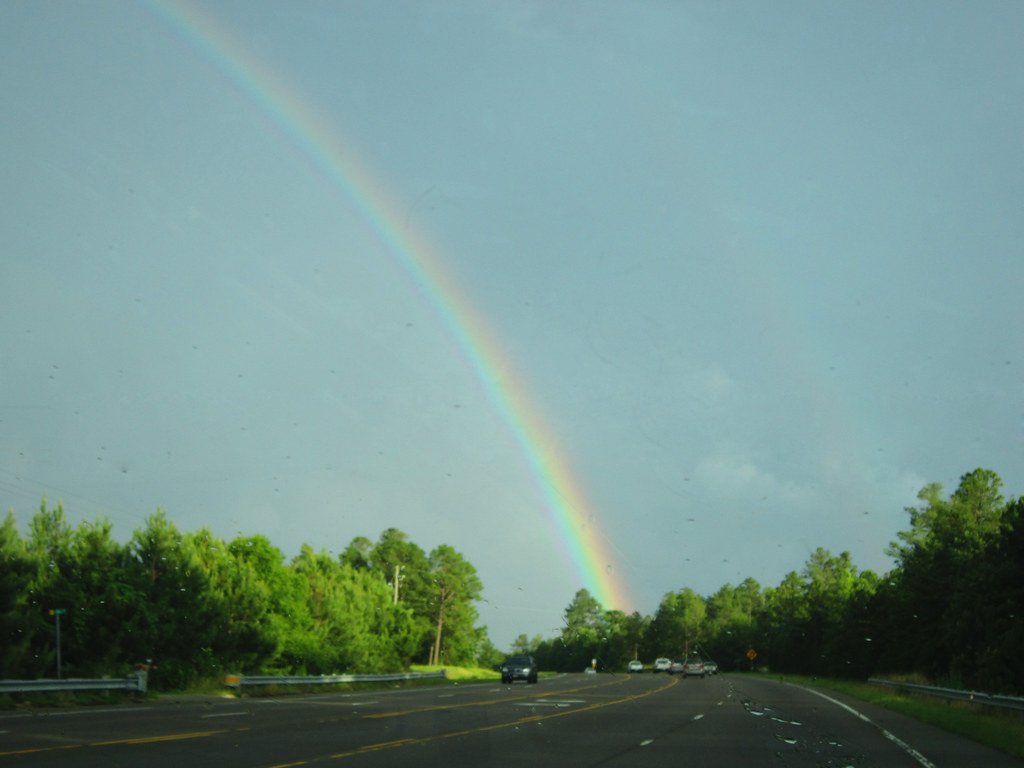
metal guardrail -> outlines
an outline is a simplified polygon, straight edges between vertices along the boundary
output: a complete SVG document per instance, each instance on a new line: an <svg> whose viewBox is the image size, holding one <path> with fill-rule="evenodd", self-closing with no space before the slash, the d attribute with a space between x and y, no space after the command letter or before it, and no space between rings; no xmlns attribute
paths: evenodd
<svg viewBox="0 0 1024 768"><path fill-rule="evenodd" d="M869 678L868 683L959 701L963 701L990 706L1024 711L1024 698L991 694L980 692L930 686Z"/></svg>
<svg viewBox="0 0 1024 768"><path fill-rule="evenodd" d="M0 694L17 693L115 690L146 693L148 681L148 671L141 670L121 678L108 678L94 679L78 678L22 680L0 680ZM367 682L382 682L446 677L446 669L420 673L350 674L307 676L257 676L225 675L224 684L239 689L244 686L337 684Z"/></svg>
<svg viewBox="0 0 1024 768"><path fill-rule="evenodd" d="M111 690L131 691L145 693L147 689L148 675L146 671L139 671L122 678L109 678L95 679L77 678L55 679L19 680L0 680L0 694L11 693L80 691Z"/></svg>
<svg viewBox="0 0 1024 768"><path fill-rule="evenodd" d="M274 685L302 685L335 684L366 682L380 682L434 678L446 678L446 670L442 669L434 672L413 673L415 672L375 674L349 674L306 676L259 676L225 675L224 684L229 687L240 689L245 686Z"/></svg>

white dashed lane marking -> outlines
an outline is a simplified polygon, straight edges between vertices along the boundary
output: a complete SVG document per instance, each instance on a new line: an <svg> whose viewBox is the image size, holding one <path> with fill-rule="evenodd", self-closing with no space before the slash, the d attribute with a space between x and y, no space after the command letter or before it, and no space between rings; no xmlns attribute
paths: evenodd
<svg viewBox="0 0 1024 768"><path fill-rule="evenodd" d="M538 706L545 707L568 707L574 704L581 704L587 702L584 700L553 700L545 699L531 702L515 702L514 705L524 707L534 707Z"/></svg>

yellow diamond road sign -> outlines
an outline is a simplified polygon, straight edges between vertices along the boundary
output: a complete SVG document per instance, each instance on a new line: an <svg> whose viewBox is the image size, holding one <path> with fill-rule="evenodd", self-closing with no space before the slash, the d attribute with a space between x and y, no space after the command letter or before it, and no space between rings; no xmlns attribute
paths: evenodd
<svg viewBox="0 0 1024 768"><path fill-rule="evenodd" d="M756 651L755 650L751 648L746 654L749 659L753 660L757 655Z"/></svg>

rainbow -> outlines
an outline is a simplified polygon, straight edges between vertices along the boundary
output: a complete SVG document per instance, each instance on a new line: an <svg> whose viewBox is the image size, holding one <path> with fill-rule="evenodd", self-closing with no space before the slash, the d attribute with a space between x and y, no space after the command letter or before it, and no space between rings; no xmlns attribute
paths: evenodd
<svg viewBox="0 0 1024 768"><path fill-rule="evenodd" d="M571 468L570 462L535 406L524 382L516 376L499 342L426 239L402 218L402 211L366 163L340 143L337 131L292 89L271 67L256 57L207 12L180 0L147 0L154 14L205 56L259 106L342 191L400 265L457 343L522 453L537 484L564 548L580 582L606 609L631 610L635 604L628 593L605 536L600 531L595 514Z"/></svg>

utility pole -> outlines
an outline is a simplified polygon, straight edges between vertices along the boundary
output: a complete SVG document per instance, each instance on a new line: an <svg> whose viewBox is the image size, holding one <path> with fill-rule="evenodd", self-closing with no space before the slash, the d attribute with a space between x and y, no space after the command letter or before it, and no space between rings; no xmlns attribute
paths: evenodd
<svg viewBox="0 0 1024 768"><path fill-rule="evenodd" d="M400 573L403 567L405 566L397 564L395 565L394 582L394 604L398 605L397 604L398 600L399 586L399 582L401 578Z"/></svg>

